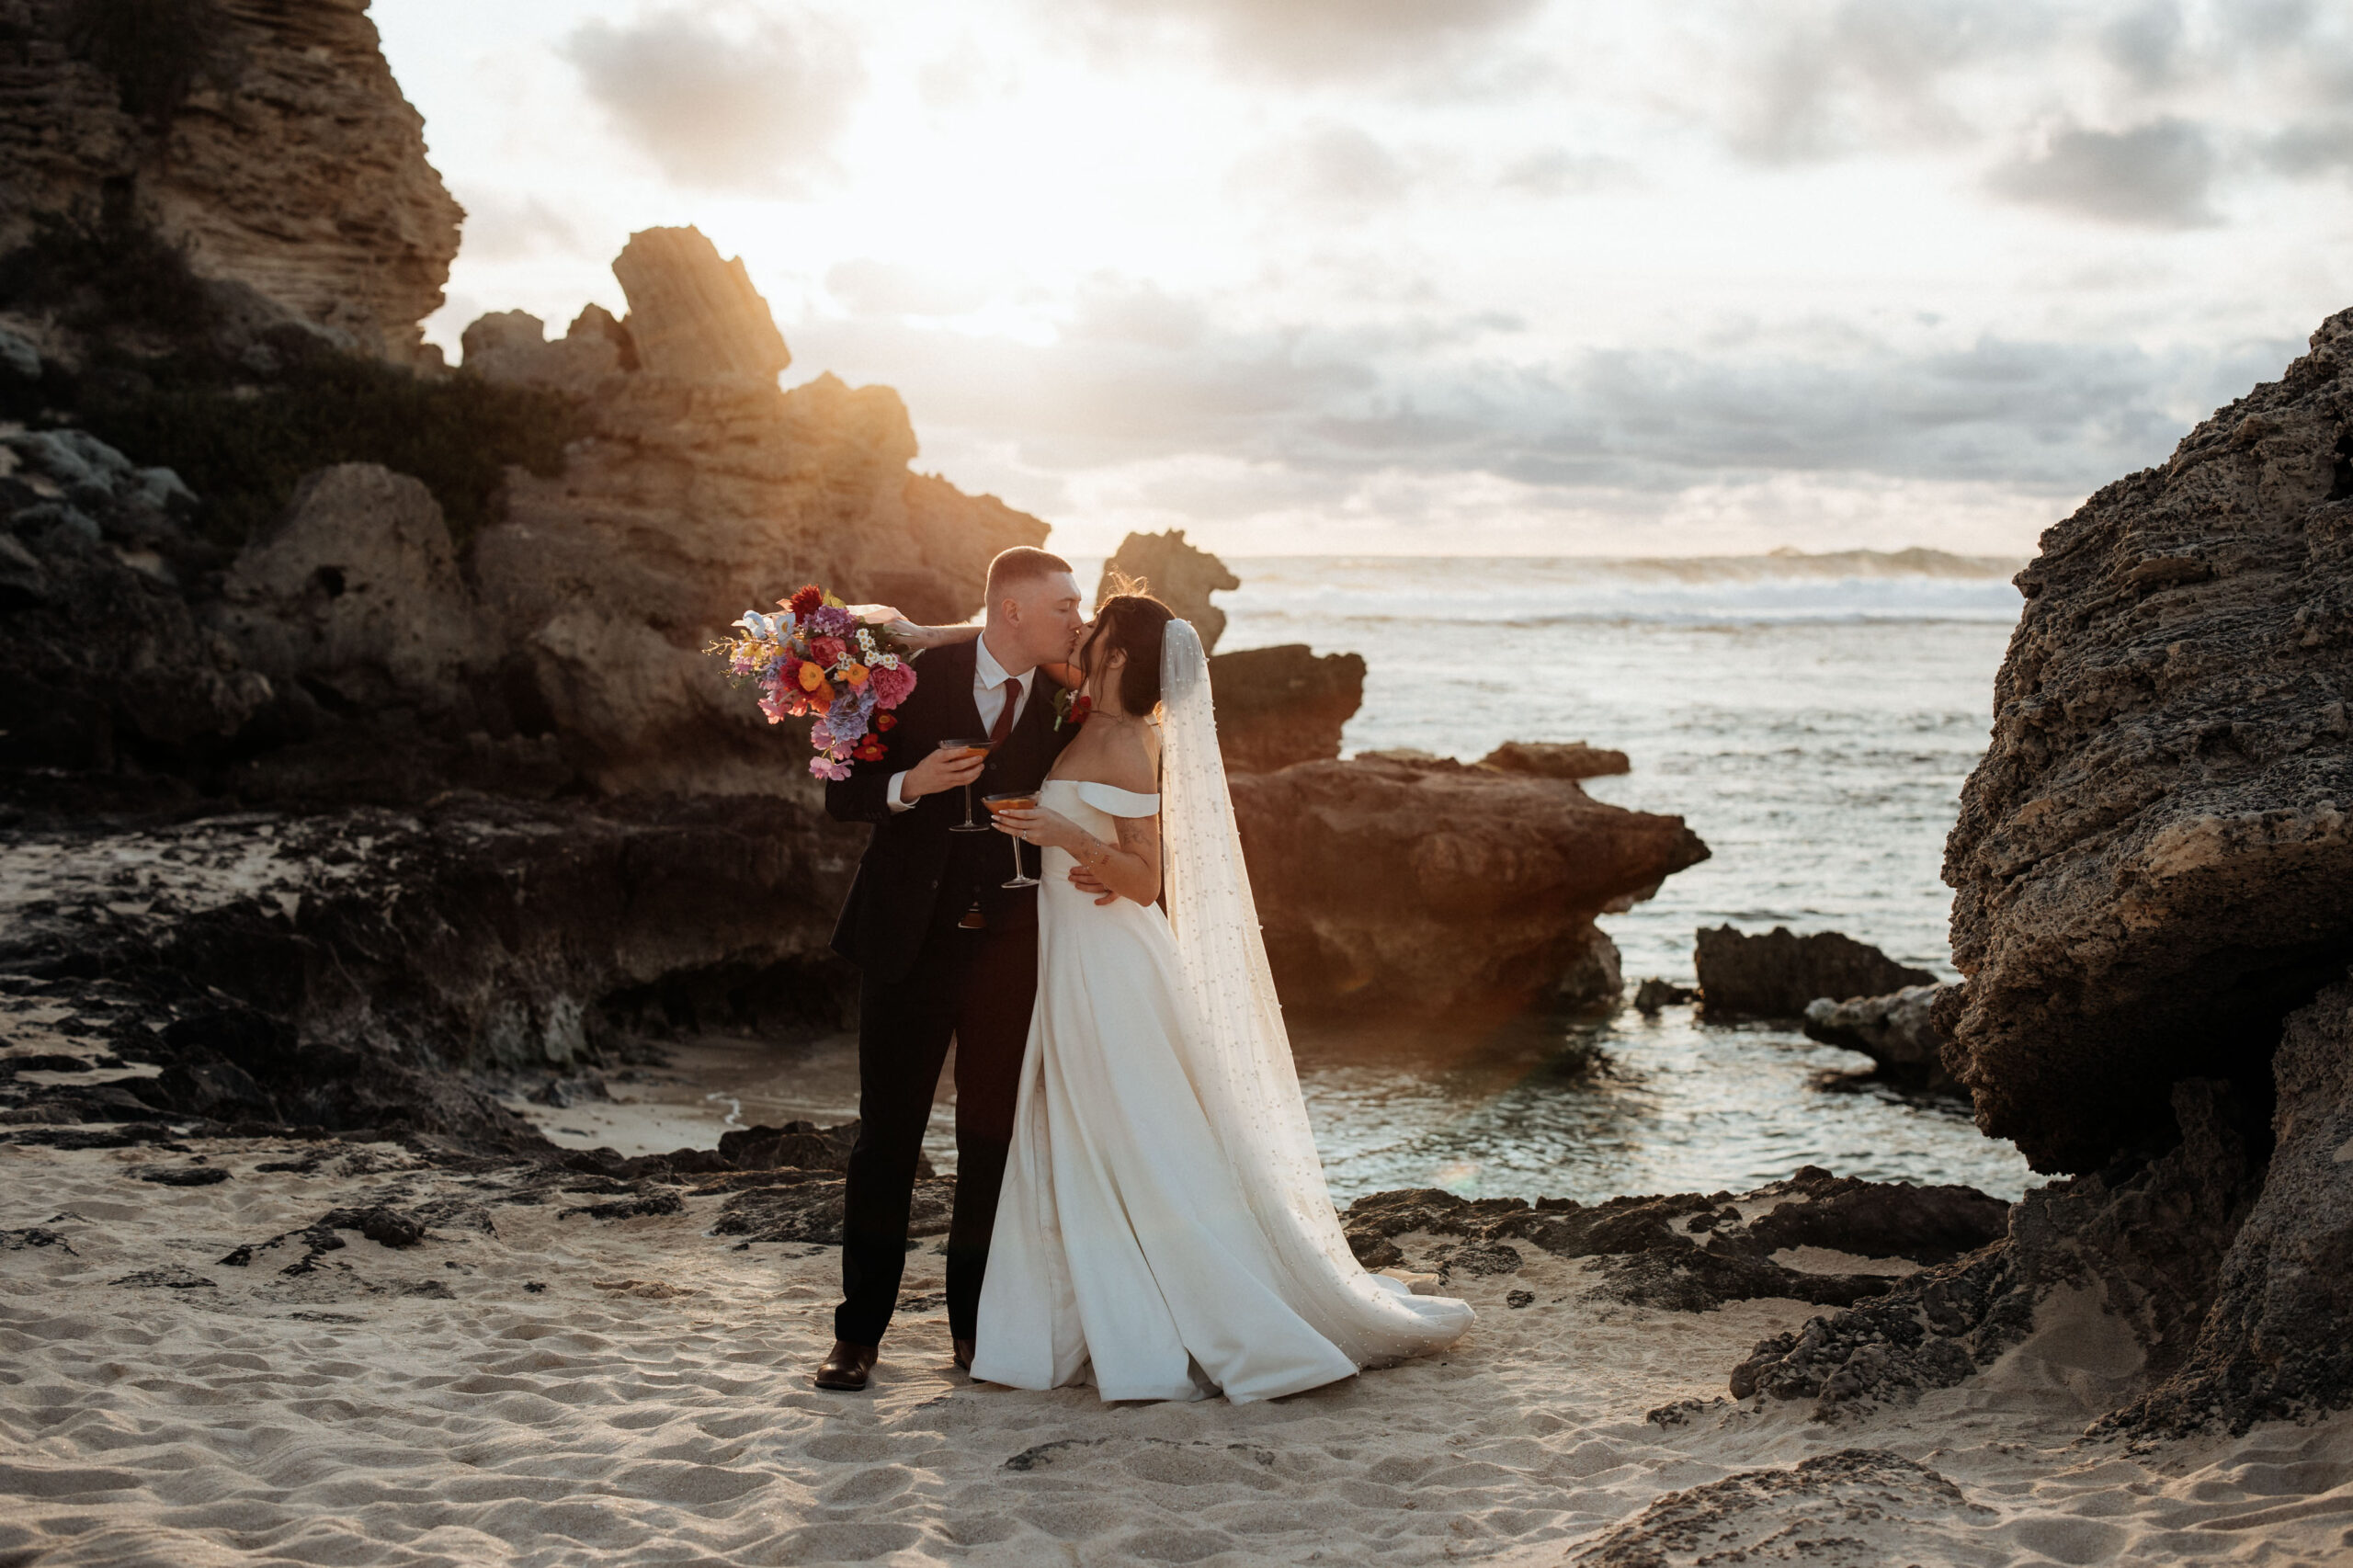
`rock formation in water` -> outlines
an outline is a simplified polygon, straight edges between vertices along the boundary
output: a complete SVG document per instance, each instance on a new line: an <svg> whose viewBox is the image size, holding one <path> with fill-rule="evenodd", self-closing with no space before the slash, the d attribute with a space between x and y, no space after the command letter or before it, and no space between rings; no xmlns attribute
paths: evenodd
<svg viewBox="0 0 2353 1568"><path fill-rule="evenodd" d="M1952 1021L1951 1063L1991 1135L2014 1139L2040 1171L2086 1171L2166 1132L2165 1095L2183 1077L2221 1076L2264 1098L2281 1020L2353 960L2353 311L2330 317L2288 371L2198 425L2165 463L2106 486L2044 536L2042 552L2017 579L2028 600L1997 680L1990 751L1968 781L1947 852L1955 963L1971 980Z"/></svg>
<svg viewBox="0 0 2353 1568"><path fill-rule="evenodd" d="M25 243L43 218L86 223L133 217L184 251L198 276L243 289L257 308L303 324L361 353L404 361L438 359L422 343L418 324L439 306L463 215L426 158L422 119L394 83L363 0L317 0L291 6L263 0L192 0L175 6L87 5L73 0L9 0L0 6L0 252Z"/></svg>
<svg viewBox="0 0 2353 1568"><path fill-rule="evenodd" d="M1917 983L1883 996L1851 997L1841 1001L1821 996L1806 1006L1802 1026L1807 1037L1866 1055L1875 1062L1878 1077L1904 1089L1943 1094L1961 1092L1942 1062L1946 1038L1934 1020L1939 999L1950 986Z"/></svg>
<svg viewBox="0 0 2353 1568"><path fill-rule="evenodd" d="M1229 772L1271 772L1296 763L1338 758L1345 727L1361 705L1366 665L1357 653L1317 655L1306 644L1286 644L1217 654L1210 661L1221 754Z"/></svg>
<svg viewBox="0 0 2353 1568"><path fill-rule="evenodd" d="M1594 747L1584 741L1566 743L1505 742L1480 760L1478 766L1491 770L1571 780L1625 775L1631 771L1631 759L1621 751Z"/></svg>
<svg viewBox="0 0 2353 1568"><path fill-rule="evenodd" d="M1211 602L1211 593L1240 588L1240 580L1215 556L1188 543L1181 528L1159 534L1130 533L1105 564L1097 592L1098 602L1121 580L1139 582L1176 614L1193 624L1206 651L1213 653L1226 624L1226 615Z"/></svg>
<svg viewBox="0 0 2353 1568"><path fill-rule="evenodd" d="M1502 1017L1540 1003L1604 938L1592 925L1596 915L1649 895L1665 877L1707 858L1708 849L1679 818L1633 812L1591 801L1575 782L1507 774L1450 761L1380 756L1298 765L1273 773L1236 775L1230 780L1270 960L1287 1006L1303 1012L1462 1020Z"/></svg>
<svg viewBox="0 0 2353 1568"><path fill-rule="evenodd" d="M1726 926L1699 931L1694 960L1702 1004L1711 1017L1801 1017L1813 1000L1874 996L1909 986L1935 983L1935 974L1896 963L1877 949L1832 931L1800 937L1779 926L1764 935L1748 935Z"/></svg>

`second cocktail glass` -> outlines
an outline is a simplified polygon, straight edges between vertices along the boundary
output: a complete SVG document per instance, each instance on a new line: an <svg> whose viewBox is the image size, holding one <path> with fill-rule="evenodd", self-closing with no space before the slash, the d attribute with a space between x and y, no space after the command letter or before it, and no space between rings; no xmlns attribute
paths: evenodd
<svg viewBox="0 0 2353 1568"><path fill-rule="evenodd" d="M1039 800L1035 791L1017 791L983 796L983 802L994 816L1007 810L1028 810L1036 808ZM1027 875L1021 857L1022 841L1017 835L1008 835L1014 852L1014 878L1001 884L1006 890L1040 886L1040 880Z"/></svg>

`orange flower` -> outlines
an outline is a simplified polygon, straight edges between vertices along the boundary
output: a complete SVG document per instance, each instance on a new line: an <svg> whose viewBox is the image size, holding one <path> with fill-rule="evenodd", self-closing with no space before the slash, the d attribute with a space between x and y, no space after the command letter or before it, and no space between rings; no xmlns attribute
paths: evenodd
<svg viewBox="0 0 2353 1568"><path fill-rule="evenodd" d="M853 689L862 687L866 682L870 673L868 667L853 661L842 667L838 674Z"/></svg>
<svg viewBox="0 0 2353 1568"><path fill-rule="evenodd" d="M798 683L803 690L813 694L825 686L824 668L813 661L804 661L800 665L797 674Z"/></svg>

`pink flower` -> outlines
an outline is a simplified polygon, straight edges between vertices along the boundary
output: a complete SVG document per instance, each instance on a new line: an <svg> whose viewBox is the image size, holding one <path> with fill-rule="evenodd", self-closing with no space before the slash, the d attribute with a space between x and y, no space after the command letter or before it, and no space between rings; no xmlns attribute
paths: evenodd
<svg viewBox="0 0 2353 1568"><path fill-rule="evenodd" d="M826 756L820 756L812 759L810 766L813 775L821 779L831 781L846 780L852 776L852 769L847 764L835 761Z"/></svg>
<svg viewBox="0 0 2353 1568"><path fill-rule="evenodd" d="M811 655L816 662L829 669L839 660L845 651L846 645L841 639L828 636L812 638L810 644Z"/></svg>
<svg viewBox="0 0 2353 1568"><path fill-rule="evenodd" d="M870 669L868 684L876 695L877 706L884 710L893 709L900 705L916 686L916 676L902 664L896 666L877 665Z"/></svg>
<svg viewBox="0 0 2353 1568"><path fill-rule="evenodd" d="M767 716L771 724L782 722L791 711L790 705L772 695L758 699L758 707Z"/></svg>

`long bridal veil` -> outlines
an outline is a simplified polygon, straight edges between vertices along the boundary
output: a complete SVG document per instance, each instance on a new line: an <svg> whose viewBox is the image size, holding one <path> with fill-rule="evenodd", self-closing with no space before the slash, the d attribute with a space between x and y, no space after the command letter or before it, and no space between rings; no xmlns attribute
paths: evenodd
<svg viewBox="0 0 2353 1568"><path fill-rule="evenodd" d="M1279 1263L1304 1296L1292 1303L1318 1330L1360 1364L1411 1354L1453 1338L1472 1319L1461 1301L1406 1295L1395 1282L1367 1274L1352 1255L1336 1214L1313 1135L1263 942L1219 745L1206 653L1191 623L1175 619L1165 627L1162 657L1164 726L1161 804L1165 903L1199 1033L1184 1043L1187 1070L1244 1194Z"/></svg>

